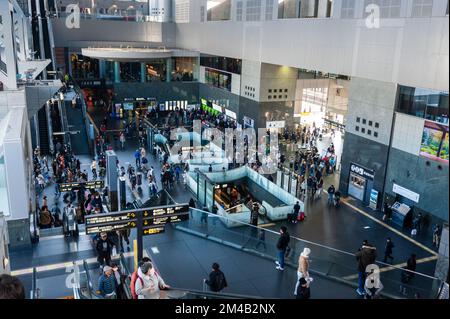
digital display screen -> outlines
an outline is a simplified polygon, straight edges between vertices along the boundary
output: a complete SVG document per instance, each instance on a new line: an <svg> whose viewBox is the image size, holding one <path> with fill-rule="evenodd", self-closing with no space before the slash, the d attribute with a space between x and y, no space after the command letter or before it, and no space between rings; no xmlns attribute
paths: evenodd
<svg viewBox="0 0 450 319"><path fill-rule="evenodd" d="M147 219L157 217L165 217L171 215L175 215L179 214L188 213L189 211L189 206L187 205L177 205L175 206L170 206L146 210L143 214L144 220Z"/></svg>
<svg viewBox="0 0 450 319"><path fill-rule="evenodd" d="M189 218L189 214L183 214L179 215L169 216L155 218L147 220L144 221L144 226L149 226L153 225L156 226L160 225L164 225L168 223L177 223L188 220Z"/></svg>
<svg viewBox="0 0 450 319"><path fill-rule="evenodd" d="M107 223L111 223L123 221L129 221L132 219L136 218L136 213L115 213L113 214L106 214L90 215L85 217L87 226L91 225Z"/></svg>
<svg viewBox="0 0 450 319"><path fill-rule="evenodd" d="M440 124L435 122L429 121L425 121L420 151L420 155L436 161L448 164L449 158L449 131L448 126Z"/></svg>
<svg viewBox="0 0 450 319"><path fill-rule="evenodd" d="M134 108L134 103L123 103L123 106L124 110L133 110Z"/></svg>
<svg viewBox="0 0 450 319"><path fill-rule="evenodd" d="M90 226L86 226L86 234L94 234L103 232L107 232L123 230L134 227L127 222L128 223L121 223L109 225Z"/></svg>
<svg viewBox="0 0 450 319"><path fill-rule="evenodd" d="M147 228L143 230L143 234L144 236L149 235L153 235L163 233L165 232L165 227L153 227L151 228Z"/></svg>
<svg viewBox="0 0 450 319"><path fill-rule="evenodd" d="M84 183L78 182L64 183L60 183L60 191L63 192L67 192L73 190L81 189L83 187L86 189L99 189L104 188L104 181L102 180L97 180L95 181L89 181Z"/></svg>

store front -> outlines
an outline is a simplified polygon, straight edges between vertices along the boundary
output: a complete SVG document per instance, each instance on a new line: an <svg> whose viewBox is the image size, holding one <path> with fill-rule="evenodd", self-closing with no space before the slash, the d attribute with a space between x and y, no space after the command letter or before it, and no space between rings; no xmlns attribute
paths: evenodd
<svg viewBox="0 0 450 319"><path fill-rule="evenodd" d="M349 195L361 201L366 204L369 204L370 200L370 196L372 192L374 179L374 171L366 168L360 165L355 163L351 163L350 168L348 192Z"/></svg>

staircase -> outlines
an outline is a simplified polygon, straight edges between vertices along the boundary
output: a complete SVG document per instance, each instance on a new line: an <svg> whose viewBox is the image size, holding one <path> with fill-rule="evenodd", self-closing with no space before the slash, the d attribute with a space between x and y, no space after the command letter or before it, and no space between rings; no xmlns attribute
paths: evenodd
<svg viewBox="0 0 450 319"><path fill-rule="evenodd" d="M38 114L38 122L40 150L41 154L45 155L49 155L50 153L49 137L48 126L47 116L46 114L45 107L43 107L39 109Z"/></svg>

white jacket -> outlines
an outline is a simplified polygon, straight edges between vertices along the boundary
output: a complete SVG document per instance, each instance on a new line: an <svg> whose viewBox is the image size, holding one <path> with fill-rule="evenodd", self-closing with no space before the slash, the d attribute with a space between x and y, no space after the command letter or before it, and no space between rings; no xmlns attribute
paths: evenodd
<svg viewBox="0 0 450 319"><path fill-rule="evenodd" d="M165 283L161 277L156 273L152 276L148 276L143 274L140 268L138 268L138 277L135 284L135 289L137 296L138 294L138 299L160 299L160 288L164 287Z"/></svg>

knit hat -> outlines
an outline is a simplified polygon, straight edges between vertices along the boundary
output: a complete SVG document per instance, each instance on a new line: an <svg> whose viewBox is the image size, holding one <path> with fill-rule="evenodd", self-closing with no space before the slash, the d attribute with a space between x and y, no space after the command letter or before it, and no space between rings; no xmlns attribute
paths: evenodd
<svg viewBox="0 0 450 319"><path fill-rule="evenodd" d="M308 258L311 252L312 251L308 248L306 246L303 250L303 253L302 251L301 256Z"/></svg>
<svg viewBox="0 0 450 319"><path fill-rule="evenodd" d="M143 274L148 274L146 273L150 270L149 269L153 268L152 264L150 262L146 262L140 267Z"/></svg>

